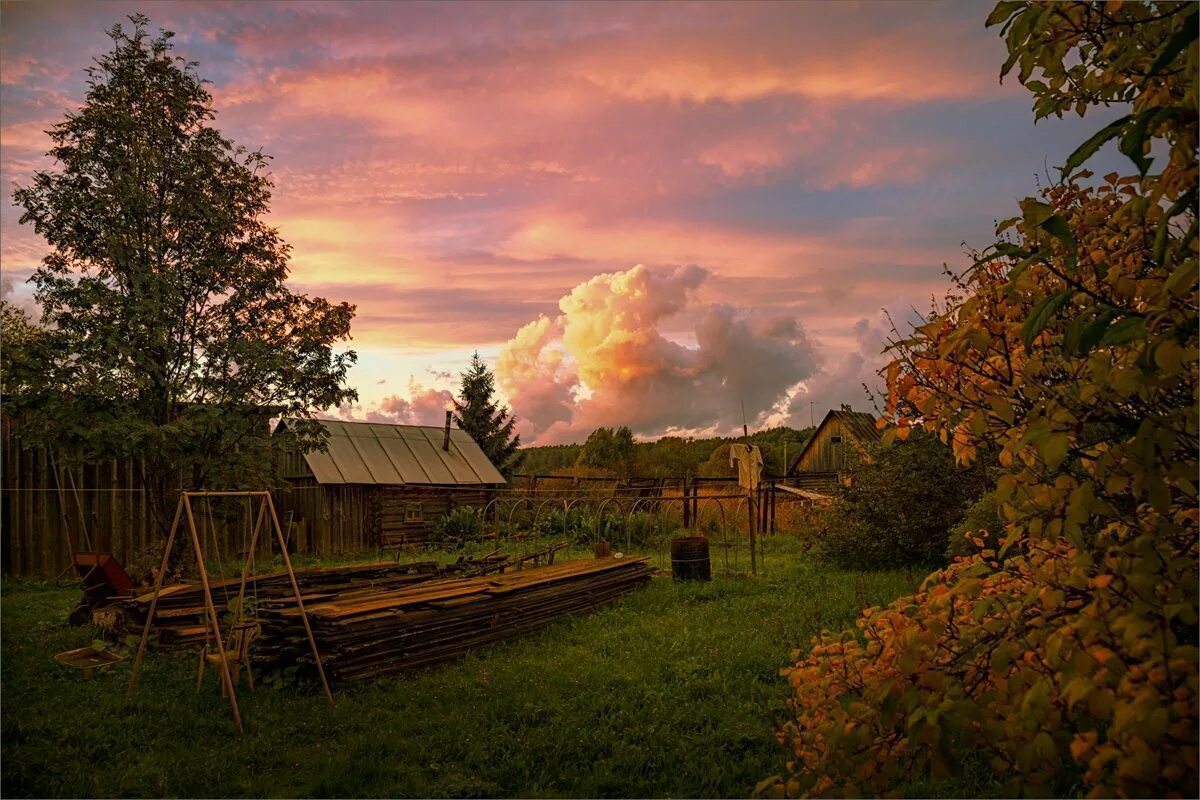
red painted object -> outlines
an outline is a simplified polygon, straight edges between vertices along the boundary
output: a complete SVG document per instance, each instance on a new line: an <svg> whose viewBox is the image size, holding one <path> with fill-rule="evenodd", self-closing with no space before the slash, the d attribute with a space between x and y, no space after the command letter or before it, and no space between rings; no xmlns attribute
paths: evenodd
<svg viewBox="0 0 1200 800"><path fill-rule="evenodd" d="M85 592L107 589L106 596L129 593L133 589L134 583L115 556L107 552L78 552L74 558L76 571L82 580Z"/></svg>
<svg viewBox="0 0 1200 800"><path fill-rule="evenodd" d="M86 624L90 620L92 609L108 604L112 597L130 594L134 588L134 582L113 554L106 552L77 552L74 556L74 567L83 585L83 596L78 606L69 616L68 621L75 626Z"/></svg>

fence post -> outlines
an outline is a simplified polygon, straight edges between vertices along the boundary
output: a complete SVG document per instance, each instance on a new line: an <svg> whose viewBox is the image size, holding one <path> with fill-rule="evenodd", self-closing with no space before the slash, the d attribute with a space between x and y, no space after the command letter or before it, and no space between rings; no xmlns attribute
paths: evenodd
<svg viewBox="0 0 1200 800"><path fill-rule="evenodd" d="M776 529L776 513L777 485L773 480L770 487L770 533L775 535Z"/></svg>
<svg viewBox="0 0 1200 800"><path fill-rule="evenodd" d="M683 483L683 492L680 491L679 498L683 500L683 527L688 530L692 529L691 503L691 499L688 495L688 480L684 476Z"/></svg>

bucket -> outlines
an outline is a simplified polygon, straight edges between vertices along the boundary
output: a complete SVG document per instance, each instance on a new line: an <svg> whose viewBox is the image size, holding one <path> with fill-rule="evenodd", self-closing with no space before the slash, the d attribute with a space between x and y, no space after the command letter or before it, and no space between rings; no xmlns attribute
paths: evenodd
<svg viewBox="0 0 1200 800"><path fill-rule="evenodd" d="M711 579L711 570L708 538L701 536L674 539L671 543L672 574L675 580L698 580L707 581Z"/></svg>

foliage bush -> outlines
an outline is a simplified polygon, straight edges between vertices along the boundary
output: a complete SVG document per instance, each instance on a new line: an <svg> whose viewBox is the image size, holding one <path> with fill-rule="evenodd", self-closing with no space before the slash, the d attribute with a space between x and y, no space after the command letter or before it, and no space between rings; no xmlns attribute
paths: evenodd
<svg viewBox="0 0 1200 800"><path fill-rule="evenodd" d="M464 543L479 540L484 532L484 523L481 512L473 506L457 506L447 514L440 517L436 526L440 539L444 542L453 542Z"/></svg>
<svg viewBox="0 0 1200 800"><path fill-rule="evenodd" d="M946 552L947 561L956 557L976 554L980 549L987 548L998 551L1001 545L1004 523L1000 518L994 490L986 492L967 508L961 521L951 529Z"/></svg>
<svg viewBox="0 0 1200 800"><path fill-rule="evenodd" d="M903 441L870 448L867 456L852 467L851 480L839 486L832 508L824 515L824 526L817 553L824 559L844 568L884 569L918 565L928 567L944 564L948 531L961 520L968 506L986 489L987 470L978 464L967 467L957 466L951 449L923 430Z"/></svg>
<svg viewBox="0 0 1200 800"><path fill-rule="evenodd" d="M569 509L554 507L544 510L539 516L533 531L538 535L551 538L566 539L579 544L590 544L599 539L605 539L611 542L617 541L623 526L621 517L615 514L601 513L596 510L581 506L577 506Z"/></svg>
<svg viewBox="0 0 1200 800"><path fill-rule="evenodd" d="M636 511L629 516L625 541L631 546L646 549L655 549L663 545L668 537L674 530L674 525L661 515L645 511Z"/></svg>
<svg viewBox="0 0 1200 800"><path fill-rule="evenodd" d="M964 464L991 447L1011 473L998 479L995 498L1005 529L1000 549L984 547L929 576L915 595L863 613L856 630L822 635L787 673L794 695L780 737L793 755L787 775L762 782L763 794L884 794L912 781L954 775L964 751L984 756L1013 795L1194 796L1197 788L1198 641L1198 347L1196 5L1166 3L1109 4L1001 2L988 20L1005 26L1011 67L1034 94L1038 117L1115 102L1131 102L1131 113L1101 130L1067 159L1062 184L1022 203L1022 216L999 226L1015 234L993 246L966 272L943 312L892 347L896 358L887 368L888 410L901 437L919 425L941 436ZM1109 175L1098 188L1077 168L1109 138L1138 168L1134 176ZM1161 174L1150 173L1150 152L1167 153Z"/></svg>

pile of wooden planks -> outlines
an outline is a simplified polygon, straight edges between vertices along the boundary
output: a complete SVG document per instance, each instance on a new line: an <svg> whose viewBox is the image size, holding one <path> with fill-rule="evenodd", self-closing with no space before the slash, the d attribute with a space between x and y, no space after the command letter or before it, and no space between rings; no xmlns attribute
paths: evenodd
<svg viewBox="0 0 1200 800"><path fill-rule="evenodd" d="M565 616L589 612L649 582L652 571L647 558L609 558L575 561L496 575L431 581L400 588L342 593L336 599L304 601L326 674L332 681L349 682L393 674L457 657L474 648L533 632ZM261 604L258 611L262 629L253 654L256 662L269 666L313 663L301 617L293 599L282 597Z"/></svg>
<svg viewBox="0 0 1200 800"><path fill-rule="evenodd" d="M319 602L350 592L392 590L443 577L447 572L432 560L405 564L389 562L302 569L296 571L296 578L305 602ZM186 646L203 642L208 634L205 622L205 604L202 585L197 582L162 587L155 613L152 629L158 636L159 645L166 647ZM110 617L112 629L124 635L141 633L153 598L153 590L142 588L135 595L116 599L106 608L94 613L100 617ZM247 603L260 603L283 597L295 598L287 571L249 577L246 586ZM225 612L236 599L241 581L239 576L222 580L210 580L211 595L218 614ZM462 568L469 568L472 562L467 562Z"/></svg>

